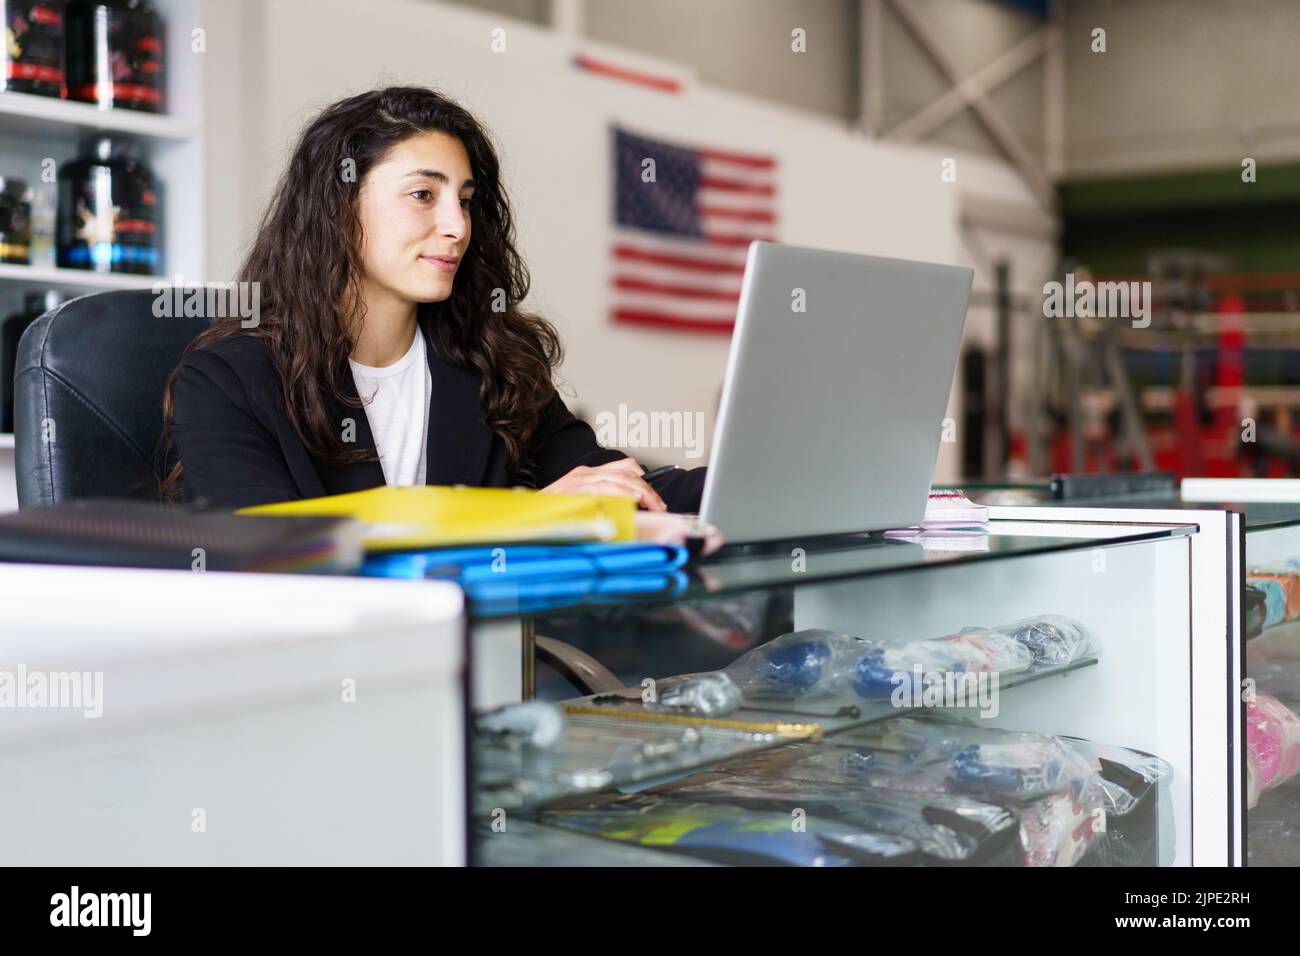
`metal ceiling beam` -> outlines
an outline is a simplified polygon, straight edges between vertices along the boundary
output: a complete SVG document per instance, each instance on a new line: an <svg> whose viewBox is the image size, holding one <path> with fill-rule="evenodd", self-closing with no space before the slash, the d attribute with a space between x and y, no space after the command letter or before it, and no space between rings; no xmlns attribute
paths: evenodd
<svg viewBox="0 0 1300 956"><path fill-rule="evenodd" d="M1062 0L1052 0L1049 9L1049 17L1046 29L1050 34L1050 40L1044 54L1044 134L1045 148L1044 163L1047 174L1054 180L1062 179L1065 172L1066 138L1066 78L1064 32L1064 5Z"/></svg>
<svg viewBox="0 0 1300 956"><path fill-rule="evenodd" d="M885 103L884 92L883 34L883 0L861 0L859 7L859 33L861 54L859 76L861 127L869 136L878 137L883 132Z"/></svg>
<svg viewBox="0 0 1300 956"><path fill-rule="evenodd" d="M1016 168L1034 196L1046 211L1055 212L1055 192L1051 181L1033 155L1023 144L1015 132L982 91L963 90L964 79L959 66L907 4L901 0L887 0L890 7L918 44L932 59L953 85L954 91L974 113L996 145ZM1048 43L1052 35L1047 33Z"/></svg>
<svg viewBox="0 0 1300 956"><path fill-rule="evenodd" d="M905 142L920 138L969 106L974 98L986 95L1042 57L1049 45L1047 28L1040 28L1013 47L907 118L885 131L882 138Z"/></svg>

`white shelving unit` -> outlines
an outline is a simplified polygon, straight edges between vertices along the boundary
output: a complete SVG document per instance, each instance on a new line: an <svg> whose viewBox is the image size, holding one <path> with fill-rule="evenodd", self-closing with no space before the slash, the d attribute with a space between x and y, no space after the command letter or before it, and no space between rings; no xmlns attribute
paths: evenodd
<svg viewBox="0 0 1300 956"><path fill-rule="evenodd" d="M188 140L199 133L199 127L187 120L168 114L158 114L128 110L104 111L92 104L4 91L0 91L0 112L5 131L45 136L54 124L84 132L109 131L159 139Z"/></svg>
<svg viewBox="0 0 1300 956"><path fill-rule="evenodd" d="M165 28L166 114L155 114L129 110L100 110L94 105L20 93L0 92L0 175L24 179L30 185L52 186L41 179L44 160L53 159L58 169L78 156L80 142L88 133L103 132L130 136L139 144L142 157L161 184L163 208L163 260L161 277L60 269L46 262L29 266L0 263L0 318L22 310L24 296L32 292L55 289L70 297L99 291L150 288L163 277L182 276L186 282L205 282L205 164L202 74L205 56L190 49L192 32L200 20L203 0L153 0ZM16 507L13 436L0 434L0 512Z"/></svg>
<svg viewBox="0 0 1300 956"><path fill-rule="evenodd" d="M110 273L96 273L91 271L47 266L29 266L0 263L0 281L8 288L31 290L58 289L70 295L114 289L133 289L150 288L158 281L157 277L138 275Z"/></svg>

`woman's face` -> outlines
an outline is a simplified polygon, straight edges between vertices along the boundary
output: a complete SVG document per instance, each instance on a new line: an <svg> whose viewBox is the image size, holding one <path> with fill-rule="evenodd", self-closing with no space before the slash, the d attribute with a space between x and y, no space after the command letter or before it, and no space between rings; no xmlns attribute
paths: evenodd
<svg viewBox="0 0 1300 956"><path fill-rule="evenodd" d="M363 231L362 257L365 273L362 283L367 299L390 298L406 303L443 301L450 296L459 262L469 246L471 231L469 200L474 190L468 155L459 138L439 132L415 134L396 145L364 178L359 198L359 216Z"/></svg>

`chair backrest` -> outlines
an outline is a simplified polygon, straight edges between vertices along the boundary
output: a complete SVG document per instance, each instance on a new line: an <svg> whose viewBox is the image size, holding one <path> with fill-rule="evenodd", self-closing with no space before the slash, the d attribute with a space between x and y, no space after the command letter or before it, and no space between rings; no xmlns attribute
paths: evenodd
<svg viewBox="0 0 1300 956"><path fill-rule="evenodd" d="M15 444L18 500L21 508L53 505L85 497L158 498L163 463L160 458L163 387L186 345L209 323L207 317L155 317L156 294L148 289L99 293L72 299L37 319L24 333L18 349L15 374Z"/></svg>

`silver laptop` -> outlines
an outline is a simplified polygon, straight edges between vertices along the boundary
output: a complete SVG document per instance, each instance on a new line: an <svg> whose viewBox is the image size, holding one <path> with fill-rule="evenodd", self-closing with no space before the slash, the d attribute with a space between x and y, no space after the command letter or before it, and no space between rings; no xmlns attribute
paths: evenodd
<svg viewBox="0 0 1300 956"><path fill-rule="evenodd" d="M889 529L918 524L923 518L968 305L973 269L756 242L750 244L700 515L723 531L728 543Z"/></svg>

